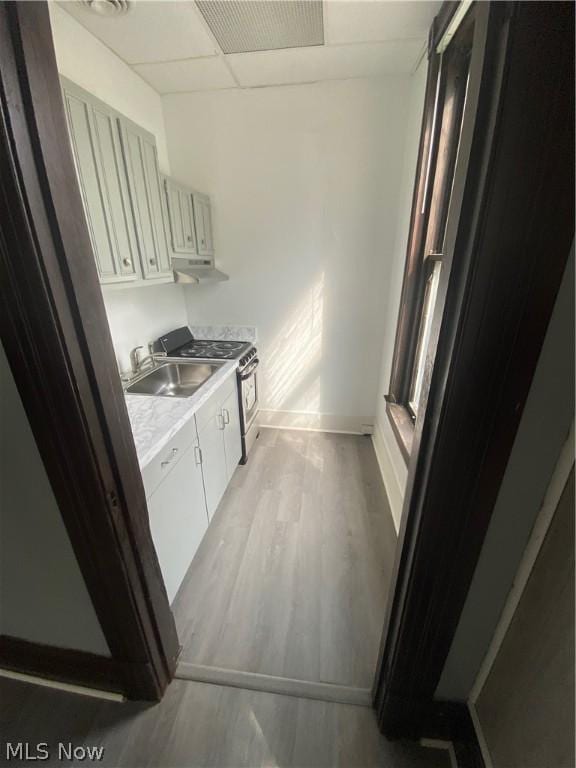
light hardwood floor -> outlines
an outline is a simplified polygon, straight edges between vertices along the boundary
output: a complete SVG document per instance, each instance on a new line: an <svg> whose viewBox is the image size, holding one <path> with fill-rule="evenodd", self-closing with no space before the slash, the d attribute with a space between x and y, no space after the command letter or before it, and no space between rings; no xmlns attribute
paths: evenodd
<svg viewBox="0 0 576 768"><path fill-rule="evenodd" d="M396 537L371 440L361 436L264 429L245 467L238 468L173 604L182 650L180 661L296 679L364 688L372 686L384 616Z"/></svg>
<svg viewBox="0 0 576 768"><path fill-rule="evenodd" d="M160 704L113 703L0 678L0 764L16 765L100 765L112 768L256 768L263 766L270 768L345 768L449 768L447 752L422 748L417 745L386 741L378 732L373 712L370 708L322 702L185 681L173 681ZM5 744L26 741L33 747L39 742L49 743L52 760L40 763L6 760ZM102 761L57 761L58 742L75 746L104 747Z"/></svg>

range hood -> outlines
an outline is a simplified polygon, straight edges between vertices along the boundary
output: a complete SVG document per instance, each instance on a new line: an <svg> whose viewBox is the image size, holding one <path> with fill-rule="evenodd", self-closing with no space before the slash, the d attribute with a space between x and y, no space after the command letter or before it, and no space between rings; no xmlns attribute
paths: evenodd
<svg viewBox="0 0 576 768"><path fill-rule="evenodd" d="M176 282L186 284L194 284L225 281L229 279L228 275L215 268L213 262L209 260L195 259L190 259L183 257L172 257L171 262Z"/></svg>

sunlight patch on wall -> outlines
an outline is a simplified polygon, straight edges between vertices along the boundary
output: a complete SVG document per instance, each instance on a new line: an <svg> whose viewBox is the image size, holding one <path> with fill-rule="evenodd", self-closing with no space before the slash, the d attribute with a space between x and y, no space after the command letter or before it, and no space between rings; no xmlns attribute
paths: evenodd
<svg viewBox="0 0 576 768"><path fill-rule="evenodd" d="M320 373L322 346L324 303L324 273L318 279L291 311L287 319L268 347L266 357L266 385L264 396L265 408L272 410L288 410L312 412L320 412L322 404L322 383Z"/></svg>

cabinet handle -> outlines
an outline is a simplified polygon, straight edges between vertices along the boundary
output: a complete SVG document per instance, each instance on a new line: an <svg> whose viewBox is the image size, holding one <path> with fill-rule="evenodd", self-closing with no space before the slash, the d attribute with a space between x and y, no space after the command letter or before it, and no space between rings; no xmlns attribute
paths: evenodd
<svg viewBox="0 0 576 768"><path fill-rule="evenodd" d="M198 446L194 446L195 460L196 465L202 465L203 461L202 452L200 447Z"/></svg>
<svg viewBox="0 0 576 768"><path fill-rule="evenodd" d="M161 462L161 467L162 469L167 466L171 463L178 452L178 448L173 448L171 452L171 455L165 461Z"/></svg>
<svg viewBox="0 0 576 768"><path fill-rule="evenodd" d="M225 426L225 422L224 417L222 412L220 413L219 413L217 417L218 419L219 429L224 430Z"/></svg>
<svg viewBox="0 0 576 768"><path fill-rule="evenodd" d="M154 258L150 258L149 261L150 265L154 266L155 264L156 266L156 259Z"/></svg>
<svg viewBox="0 0 576 768"><path fill-rule="evenodd" d="M124 266L128 267L132 266L132 261L128 258L124 258L122 263L123 263Z"/></svg>
<svg viewBox="0 0 576 768"><path fill-rule="evenodd" d="M230 423L230 415L228 409L224 408L222 410L224 424L226 425Z"/></svg>
<svg viewBox="0 0 576 768"><path fill-rule="evenodd" d="M187 239L190 243L192 241L192 237L193 236L189 235L188 234Z"/></svg>

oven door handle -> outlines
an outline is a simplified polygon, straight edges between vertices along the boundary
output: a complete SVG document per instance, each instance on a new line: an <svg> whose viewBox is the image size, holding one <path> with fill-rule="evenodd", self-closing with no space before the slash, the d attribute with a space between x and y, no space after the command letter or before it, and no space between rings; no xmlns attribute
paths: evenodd
<svg viewBox="0 0 576 768"><path fill-rule="evenodd" d="M255 358L249 366L243 371L239 375L240 380L243 381L247 380L253 373L259 365L259 359Z"/></svg>

